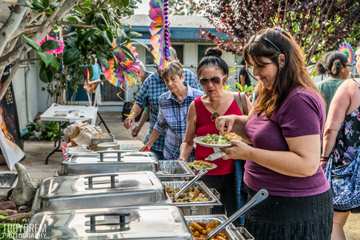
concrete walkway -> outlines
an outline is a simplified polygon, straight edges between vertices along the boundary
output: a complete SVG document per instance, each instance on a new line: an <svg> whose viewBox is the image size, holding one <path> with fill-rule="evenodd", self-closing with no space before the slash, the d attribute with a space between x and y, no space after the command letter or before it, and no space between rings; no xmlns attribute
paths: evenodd
<svg viewBox="0 0 360 240"><path fill-rule="evenodd" d="M62 160L62 156L61 153L56 153L50 158L48 166L44 164L44 160L53 147L53 142L40 142L26 141L24 144L24 150L26 154L26 158L21 162L26 166L34 180L39 181L44 178L54 176L60 165ZM122 124L121 119L120 113L101 113L105 121L112 132L115 138L121 140L126 140L133 139L131 136L130 131L124 128ZM360 214L351 214L345 228L347 236L347 240L360 240ZM142 140L148 128L148 124L146 124L140 133L137 139ZM7 170L7 166L0 166L0 170Z"/></svg>

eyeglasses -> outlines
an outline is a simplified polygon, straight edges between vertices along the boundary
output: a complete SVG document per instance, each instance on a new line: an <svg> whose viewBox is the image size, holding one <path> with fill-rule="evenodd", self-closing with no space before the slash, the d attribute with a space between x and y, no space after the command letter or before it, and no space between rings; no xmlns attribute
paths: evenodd
<svg viewBox="0 0 360 240"><path fill-rule="evenodd" d="M209 78L200 78L199 81L201 85L205 85L209 83L210 82L214 84L220 84L223 78L221 78L217 76L213 77L208 79Z"/></svg>

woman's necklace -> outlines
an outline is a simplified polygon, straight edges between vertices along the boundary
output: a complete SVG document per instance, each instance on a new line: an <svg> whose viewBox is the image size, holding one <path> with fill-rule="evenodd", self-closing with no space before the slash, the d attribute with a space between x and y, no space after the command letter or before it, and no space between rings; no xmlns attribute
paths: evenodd
<svg viewBox="0 0 360 240"><path fill-rule="evenodd" d="M217 117L221 116L216 112L212 112L211 117L211 121L215 121Z"/></svg>

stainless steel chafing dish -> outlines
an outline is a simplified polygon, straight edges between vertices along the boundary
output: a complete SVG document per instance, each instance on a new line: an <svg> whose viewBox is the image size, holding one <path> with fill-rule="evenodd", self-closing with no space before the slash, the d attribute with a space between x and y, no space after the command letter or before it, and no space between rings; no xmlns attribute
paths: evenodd
<svg viewBox="0 0 360 240"><path fill-rule="evenodd" d="M198 187L206 196L209 200L208 201L190 202L175 202L166 192L169 202L170 200L171 204L180 208L185 216L188 215L206 215L211 214L211 209L215 206L217 206L222 205L218 197L216 197L214 193L201 181L194 183L194 187ZM177 188L181 188L181 186L187 182L184 181L166 181L162 182L165 187Z"/></svg>
<svg viewBox="0 0 360 240"><path fill-rule="evenodd" d="M96 154L92 153L86 154L75 154L69 157L69 159L62 162L62 166L60 172L59 170L59 175L77 175L82 174L105 173L139 171L150 171L155 172L157 169L157 164L158 160L154 154L150 152L125 152L117 150L115 151L101 151Z"/></svg>
<svg viewBox="0 0 360 240"><path fill-rule="evenodd" d="M42 212L33 216L28 227L36 226L35 230L30 228L25 233L27 239L116 239L128 239L145 240L149 239L180 240L191 240L192 237L180 212L176 207L170 206L145 206L141 207L112 208L72 210L51 212Z"/></svg>
<svg viewBox="0 0 360 240"><path fill-rule="evenodd" d="M46 210L80 209L89 208L110 207L133 206L159 204L166 201L166 197L164 193L164 188L158 178L151 172L130 172L128 173L98 174L89 175L69 176L52 177L43 180L41 184L33 204L33 211Z"/></svg>
<svg viewBox="0 0 360 240"><path fill-rule="evenodd" d="M97 154L92 153L86 154L75 154L69 157L69 159L62 162L62 166L59 172L59 175L72 175L85 174L102 173L125 172L148 171L156 172L156 174L160 179L165 181L176 180L185 180L194 176L194 172L182 161L176 160L166 160L158 161L155 155L150 152L133 152L111 151L104 151Z"/></svg>
<svg viewBox="0 0 360 240"><path fill-rule="evenodd" d="M187 165L184 161L178 160L162 160L164 161L159 161L158 166L158 170L156 174L162 181L182 180L186 180L190 178L194 177L194 173Z"/></svg>
<svg viewBox="0 0 360 240"><path fill-rule="evenodd" d="M255 238L243 227L236 228L234 225L230 224L226 229L226 232L229 240L254 240ZM185 216L185 219L188 225L188 227L191 222L196 222L207 223L213 220L220 222L218 223L222 223L228 218L224 215L199 215L197 216Z"/></svg>

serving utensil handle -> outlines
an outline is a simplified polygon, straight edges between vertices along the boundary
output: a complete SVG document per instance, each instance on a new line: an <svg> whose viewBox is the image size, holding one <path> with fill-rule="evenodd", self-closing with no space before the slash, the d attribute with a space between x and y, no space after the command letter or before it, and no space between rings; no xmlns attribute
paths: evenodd
<svg viewBox="0 0 360 240"><path fill-rule="evenodd" d="M181 188L175 195L174 197L175 199L177 198L184 192L189 188L198 180L208 172L208 170L204 169L202 170L200 170L198 174L190 181L188 182L183 186Z"/></svg>
<svg viewBox="0 0 360 240"><path fill-rule="evenodd" d="M267 190L265 189L260 189L242 208L237 211L232 215L224 222L221 224L216 228L209 233L207 239L210 239L216 235L224 229L230 224L238 218L243 215L249 210L267 198L269 194Z"/></svg>

